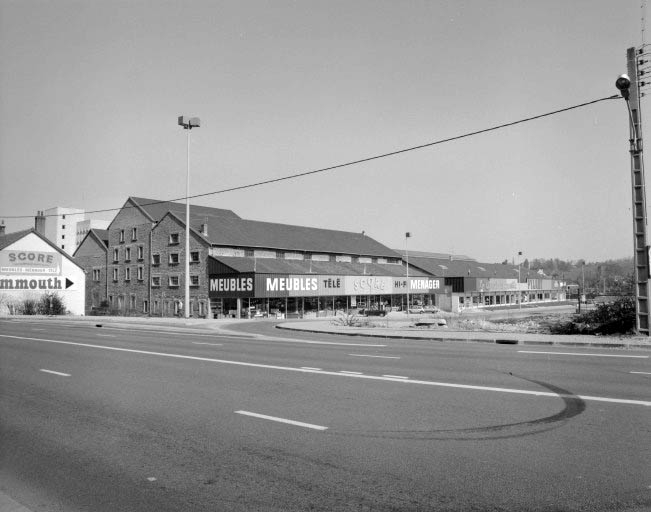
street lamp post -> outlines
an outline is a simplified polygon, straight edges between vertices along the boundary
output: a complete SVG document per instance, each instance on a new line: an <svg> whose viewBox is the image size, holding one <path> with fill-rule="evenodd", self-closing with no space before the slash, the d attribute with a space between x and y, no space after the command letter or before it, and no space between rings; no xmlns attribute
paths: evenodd
<svg viewBox="0 0 651 512"><path fill-rule="evenodd" d="M178 125L183 127L187 132L187 161L186 184L186 215L185 238L185 298L184 317L189 319L190 307L190 294L189 290L190 286L189 263L190 257L190 245L189 241L190 237L190 184L190 133L191 129L200 127L200 120L198 117L178 116Z"/></svg>
<svg viewBox="0 0 651 512"><path fill-rule="evenodd" d="M411 236L410 232L405 232L405 244L406 266L406 287L407 309L407 317L409 314L409 287L410 289L409 282L409 270L408 247L408 243L407 245L408 240Z"/></svg>
<svg viewBox="0 0 651 512"><path fill-rule="evenodd" d="M520 286L521 286L521 261L522 251L519 251L518 254L518 297L519 309L521 309L522 297Z"/></svg>

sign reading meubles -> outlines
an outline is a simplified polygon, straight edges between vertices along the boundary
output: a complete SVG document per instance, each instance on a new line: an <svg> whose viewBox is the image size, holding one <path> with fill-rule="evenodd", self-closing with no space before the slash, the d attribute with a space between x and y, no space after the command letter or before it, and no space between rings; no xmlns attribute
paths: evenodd
<svg viewBox="0 0 651 512"><path fill-rule="evenodd" d="M262 274L251 274L221 275L211 275L209 293L212 298L250 297L263 298L324 296L365 295L384 295L405 293L407 289L407 279L387 276L357 276L311 275ZM422 293L440 293L443 288L441 280L434 278L409 278L409 290Z"/></svg>

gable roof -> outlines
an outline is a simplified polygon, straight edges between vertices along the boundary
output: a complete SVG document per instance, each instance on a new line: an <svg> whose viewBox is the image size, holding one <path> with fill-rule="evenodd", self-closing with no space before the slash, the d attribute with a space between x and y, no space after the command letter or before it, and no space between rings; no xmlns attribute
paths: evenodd
<svg viewBox="0 0 651 512"><path fill-rule="evenodd" d="M64 256L68 260L78 267L82 268L73 258L72 256L58 247L51 241L43 235L38 232L33 228L0 236L0 250L4 249L9 246L27 236L31 234L35 235L57 252Z"/></svg>
<svg viewBox="0 0 651 512"><path fill-rule="evenodd" d="M201 237L211 245L237 247L333 254L345 254L392 258L400 258L399 254L365 234L334 230L243 219L231 211L191 205L190 227L195 233L200 234L202 223L207 225L207 235ZM185 227L185 205L180 203L166 202L155 202L155 200L130 197L129 201L139 208L154 221L159 222L169 213Z"/></svg>
<svg viewBox="0 0 651 512"><path fill-rule="evenodd" d="M20 231L6 234L0 236L0 250L5 248L32 232L36 232L32 229L28 229Z"/></svg>
<svg viewBox="0 0 651 512"><path fill-rule="evenodd" d="M102 248L105 252L108 251L109 239L108 235L109 231L106 229L97 229L93 228L86 234L73 253L73 257L76 257L77 253L80 249L86 242L89 237L95 240L98 246Z"/></svg>
<svg viewBox="0 0 651 512"><path fill-rule="evenodd" d="M185 219L186 204L182 203L135 197L129 197L128 201L130 201L149 216L152 221L158 221L164 217L167 212L171 212L183 219ZM232 218L239 219L240 217L231 210L200 206L190 204L191 221L198 219L201 223L206 218L210 219L217 218Z"/></svg>

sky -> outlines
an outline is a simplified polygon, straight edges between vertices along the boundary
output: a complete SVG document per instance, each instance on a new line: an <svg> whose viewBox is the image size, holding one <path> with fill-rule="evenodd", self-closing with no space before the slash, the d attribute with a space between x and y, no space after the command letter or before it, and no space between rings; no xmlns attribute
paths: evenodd
<svg viewBox="0 0 651 512"><path fill-rule="evenodd" d="M119 209L129 196L168 200L186 196L187 132L177 125L178 115L200 116L201 127L190 132L190 194L204 194L328 167L460 135L618 94L613 82L626 70L626 49L645 43L644 0L429 0L180 1L151 0L0 0L0 215L8 232L33 227L35 212L57 206L99 210ZM305 177L193 199L192 204L230 209L248 219L365 233L391 248L404 249L409 231L408 249L468 255L484 262L540 258L596 261L633 256L628 118L623 99L607 101L487 133ZM88 216L109 221L117 211L103 211Z"/></svg>

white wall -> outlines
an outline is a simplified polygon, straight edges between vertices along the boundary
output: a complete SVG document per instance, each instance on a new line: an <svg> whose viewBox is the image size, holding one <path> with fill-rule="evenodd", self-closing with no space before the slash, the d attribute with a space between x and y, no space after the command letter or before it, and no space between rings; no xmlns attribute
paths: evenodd
<svg viewBox="0 0 651 512"><path fill-rule="evenodd" d="M8 301L21 301L28 298L37 300L47 293L55 293L63 299L66 309L73 315L84 315L85 295L85 272L70 259L56 250L49 244L34 233L30 233L0 251L0 303L5 305L2 309L6 314L6 305Z"/></svg>

